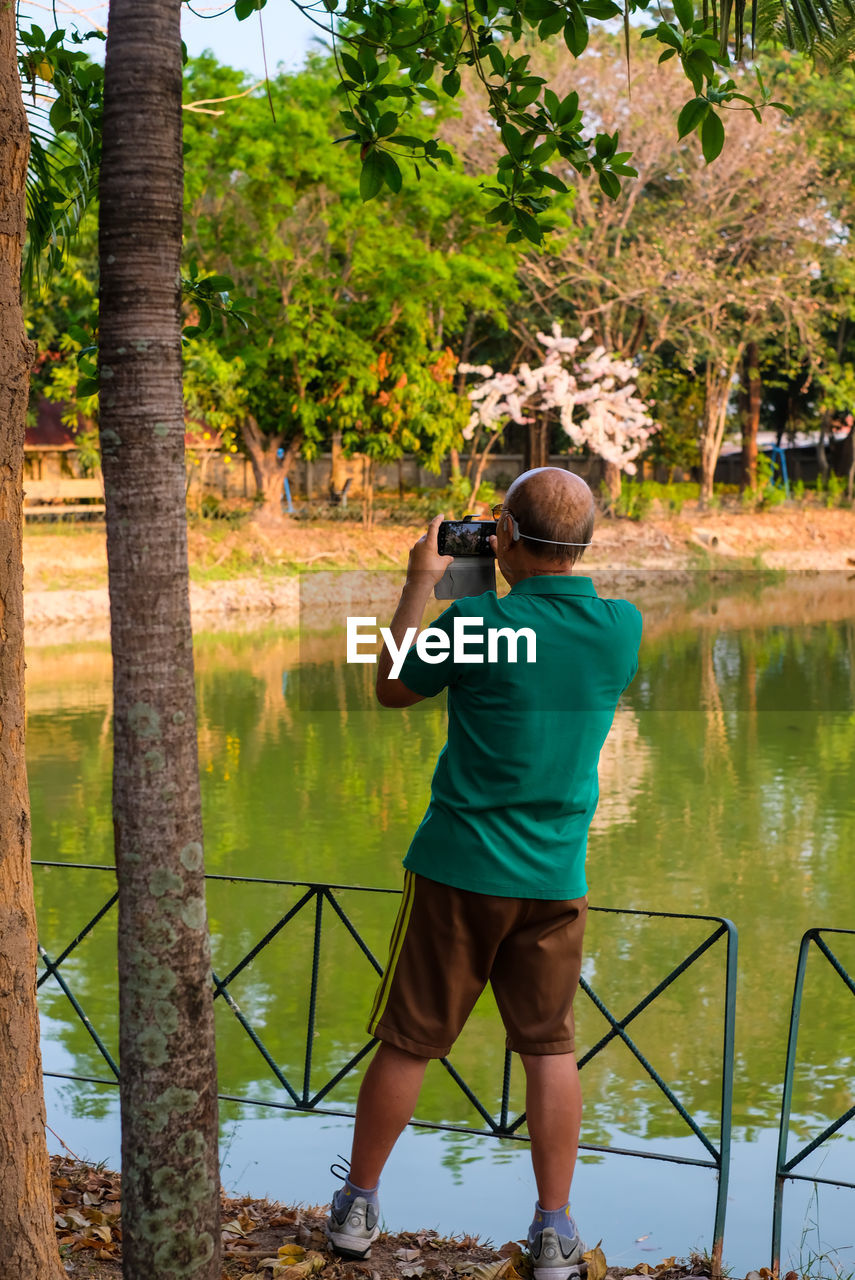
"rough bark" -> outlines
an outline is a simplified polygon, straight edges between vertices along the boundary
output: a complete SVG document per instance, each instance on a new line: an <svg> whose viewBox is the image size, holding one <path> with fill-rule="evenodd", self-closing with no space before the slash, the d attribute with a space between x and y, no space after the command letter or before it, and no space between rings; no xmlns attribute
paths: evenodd
<svg viewBox="0 0 855 1280"><path fill-rule="evenodd" d="M221 1272L218 1216L217 1097L211 976L205 900L184 494L185 476L179 304L182 192L180 0L111 0L105 72L105 108L100 196L100 430L105 490L114 681L114 825L119 898L119 962L124 1280L219 1280Z"/></svg>
<svg viewBox="0 0 855 1280"><path fill-rule="evenodd" d="M255 418L249 415L241 421L241 434L251 464L262 509L266 513L280 513L283 491L283 481L288 475L299 453L302 441L302 436L293 437L285 447L282 436L270 437L264 436ZM278 457L279 448L283 448L283 457Z"/></svg>
<svg viewBox="0 0 855 1280"><path fill-rule="evenodd" d="M712 498L714 475L720 452L726 426L728 405L733 381L744 351L744 343L740 343L732 353L729 364L710 359L706 363L704 413L700 441L700 477L699 500L703 507Z"/></svg>
<svg viewBox="0 0 855 1280"><path fill-rule="evenodd" d="M524 470L528 470L549 465L549 424L547 419L540 415L535 415L535 419L527 425L525 441L524 458Z"/></svg>
<svg viewBox="0 0 855 1280"><path fill-rule="evenodd" d="M622 476L621 471L617 464L603 459L602 466L602 485L611 503L615 503L621 494L622 486Z"/></svg>
<svg viewBox="0 0 855 1280"><path fill-rule="evenodd" d="M21 258L25 229L25 185L29 140L17 68L14 7L0 5L0 645L0 793L4 799L0 813L0 1275L5 1280L57 1279L63 1275L55 1238L47 1153L36 996L37 939L30 860L30 820L25 755L22 533L22 486L24 431L32 350L25 336L20 295Z"/></svg>
<svg viewBox="0 0 855 1280"><path fill-rule="evenodd" d="M762 384L759 371L759 353L758 344L753 341L748 343L743 366L743 377L745 401L742 436L742 464L741 489L757 490L757 483L758 437L762 396Z"/></svg>

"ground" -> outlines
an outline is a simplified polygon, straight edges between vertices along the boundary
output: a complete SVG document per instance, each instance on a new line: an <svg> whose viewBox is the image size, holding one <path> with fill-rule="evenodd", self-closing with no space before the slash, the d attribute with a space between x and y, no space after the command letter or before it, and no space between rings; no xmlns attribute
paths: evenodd
<svg viewBox="0 0 855 1280"><path fill-rule="evenodd" d="M265 1280L305 1280L316 1273L321 1280L528 1280L530 1273L519 1242L510 1241L496 1249L470 1236L442 1240L434 1232L382 1234L372 1247L370 1259L364 1262L344 1262L330 1253L322 1228L324 1213L319 1207L292 1207L248 1198L232 1199L222 1195L223 1280L237 1280L251 1274ZM66 1272L76 1280L121 1280L121 1176L67 1157L55 1156L50 1160L58 1241ZM597 1246L588 1252L588 1280L682 1280L690 1276L709 1276L708 1260L696 1255L684 1261L668 1257L655 1266L644 1263L635 1268L609 1268L601 1250ZM749 1280L772 1280L766 1268L750 1275ZM784 1280L799 1280L793 1271Z"/></svg>
<svg viewBox="0 0 855 1280"><path fill-rule="evenodd" d="M364 592L393 591L406 562L408 548L423 531L425 524L383 522L368 530L357 521L284 519L268 522L195 521L190 525L191 601L195 619L207 619L258 613L274 614L284 627L299 625L299 582L319 570L346 570L365 574ZM686 505L680 514L653 514L641 521L600 517L594 543L583 562L589 572L632 571L645 578L654 570L687 575L700 568L760 568L814 572L833 569L846 571L855 565L855 512L844 508L780 507L768 512L744 512L737 508L700 512ZM86 626L88 634L106 633L108 613L105 537L103 525L41 523L27 525L24 544L25 610L29 635L48 628Z"/></svg>

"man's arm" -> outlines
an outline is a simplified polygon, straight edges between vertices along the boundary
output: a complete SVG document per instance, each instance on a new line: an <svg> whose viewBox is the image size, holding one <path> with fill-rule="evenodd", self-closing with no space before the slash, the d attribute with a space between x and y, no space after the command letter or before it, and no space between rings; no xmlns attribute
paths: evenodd
<svg viewBox="0 0 855 1280"><path fill-rule="evenodd" d="M435 585L440 579L453 558L439 555L437 548L437 531L444 517L438 514L431 522L426 533L419 539L410 551L406 581L389 629L396 646L400 647L409 628L420 631L424 611ZM423 695L413 692L399 679L393 679L390 675L393 659L385 644L378 662L376 685L376 696L381 705L388 707L406 707L425 699Z"/></svg>

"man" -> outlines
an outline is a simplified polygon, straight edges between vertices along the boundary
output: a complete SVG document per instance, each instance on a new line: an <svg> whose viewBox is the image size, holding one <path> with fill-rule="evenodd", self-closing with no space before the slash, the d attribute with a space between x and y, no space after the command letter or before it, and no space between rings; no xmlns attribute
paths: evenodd
<svg viewBox="0 0 855 1280"><path fill-rule="evenodd" d="M584 865L588 827L598 801L597 762L620 695L636 674L641 616L628 601L599 600L590 578L575 576L572 568L591 541L595 512L592 494L581 478L559 468L539 468L519 477L508 490L491 545L511 592L500 600L494 592L455 601L433 625L453 638L456 620L481 618L484 626L535 632L535 662L523 661L524 641L513 659L510 637L491 662L455 661L453 651L427 660L411 647L396 679L387 648L378 663L377 698L386 707L407 707L448 688L448 739L434 772L430 804L406 854L404 894L368 1030L381 1041L360 1089L348 1178L333 1198L326 1230L337 1251L364 1258L379 1230L377 1189L384 1164L416 1105L427 1062L448 1053L487 981L491 982L511 1048L519 1053L526 1073L526 1113L538 1199L528 1241L536 1280L571 1280L581 1274L583 1246L569 1209L569 1193L579 1142L581 1095L574 1051L572 1004L580 972L587 903ZM419 628L432 589L452 560L437 553L438 516L410 552L407 579L389 630L399 650L408 628Z"/></svg>

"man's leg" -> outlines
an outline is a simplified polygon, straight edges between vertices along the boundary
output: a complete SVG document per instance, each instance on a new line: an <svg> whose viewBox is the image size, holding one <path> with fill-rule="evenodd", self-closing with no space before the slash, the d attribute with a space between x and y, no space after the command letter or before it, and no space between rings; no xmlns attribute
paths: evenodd
<svg viewBox="0 0 855 1280"><path fill-rule="evenodd" d="M543 1054L522 1054L521 1058L526 1072L526 1107L527 1125L531 1141L531 1154L540 1207L548 1211L561 1209L568 1203L570 1187L577 1157L582 1111L581 1091L575 1053Z"/></svg>
<svg viewBox="0 0 855 1280"><path fill-rule="evenodd" d="M429 1059L406 1052L385 1042L381 1042L365 1074L358 1097L349 1176L351 1181L359 1187L372 1189L377 1186L382 1170L395 1143L414 1112Z"/></svg>

